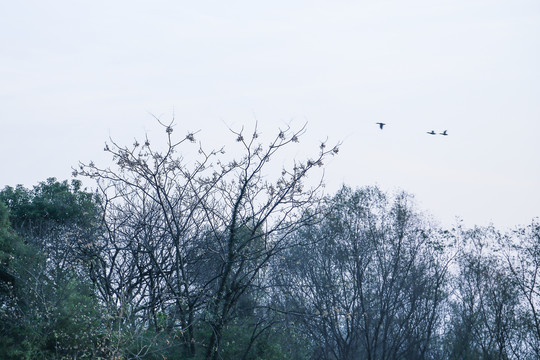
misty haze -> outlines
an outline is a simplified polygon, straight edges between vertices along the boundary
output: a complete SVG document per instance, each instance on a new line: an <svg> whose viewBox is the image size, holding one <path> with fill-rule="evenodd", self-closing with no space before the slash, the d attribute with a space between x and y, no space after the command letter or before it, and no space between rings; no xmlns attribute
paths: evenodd
<svg viewBox="0 0 540 360"><path fill-rule="evenodd" d="M0 182L0 359L17 359L372 360L532 360L540 358L540 160L540 70L540 3L534 1L358 1L189 2L185 1L45 2L31 0L2 4L0 14L1 163Z"/></svg>

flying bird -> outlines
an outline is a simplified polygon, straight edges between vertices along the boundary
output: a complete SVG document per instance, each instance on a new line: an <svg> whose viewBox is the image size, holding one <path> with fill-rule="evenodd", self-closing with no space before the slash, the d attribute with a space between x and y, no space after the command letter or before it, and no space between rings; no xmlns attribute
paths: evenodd
<svg viewBox="0 0 540 360"><path fill-rule="evenodd" d="M440 133L440 135L447 136L448 136L447 131L448 130L444 130L444 132Z"/></svg>
<svg viewBox="0 0 540 360"><path fill-rule="evenodd" d="M431 132L427 132L427 134L433 135L437 135L436 134L433 129Z"/></svg>
<svg viewBox="0 0 540 360"><path fill-rule="evenodd" d="M387 124L380 122L375 123L378 124L381 130L382 130L384 125L385 125Z"/></svg>

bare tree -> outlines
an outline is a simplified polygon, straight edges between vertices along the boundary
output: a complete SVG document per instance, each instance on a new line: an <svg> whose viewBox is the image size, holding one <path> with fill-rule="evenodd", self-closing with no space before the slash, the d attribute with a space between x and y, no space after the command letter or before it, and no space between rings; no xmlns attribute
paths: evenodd
<svg viewBox="0 0 540 360"><path fill-rule="evenodd" d="M500 236L497 230L492 227L484 228L476 227L472 229L464 229L458 228L456 235L459 241L460 251L456 264L458 270L452 282L453 289L449 327L447 334L448 338L448 347L447 352L450 359L522 359L522 354L518 316L520 302L515 282L506 268L497 241Z"/></svg>
<svg viewBox="0 0 540 360"><path fill-rule="evenodd" d="M102 195L107 232L102 242L103 254L95 264L94 275L104 299L122 308L129 306L133 318L150 319L159 328L159 314L167 314L167 329L180 331L186 354L193 356L198 347L205 347L206 359L219 359L223 329L235 316L235 308L244 294L263 283L268 262L277 254L290 246L289 235L310 222L311 217L305 216L307 208L315 209L320 198L321 182L306 187L304 181L328 156L337 154L338 147L327 148L323 142L314 158L292 163L290 168L284 167L279 176L268 175L270 161L298 141L304 131L280 130L267 146L261 143L256 129L248 135L244 130L231 132L244 153L240 158L224 161L224 149L207 151L199 143L197 159L185 160L180 151L190 152L189 144L195 142L195 133L189 133L178 141L174 140L172 124L163 124L167 137L165 151L155 151L148 138L142 143L136 142L130 148L111 141L105 148L115 160L115 167L101 168L92 163L80 165L76 173L96 180ZM209 331L196 331L206 326Z"/></svg>
<svg viewBox="0 0 540 360"><path fill-rule="evenodd" d="M436 233L432 233L409 203L409 197L404 194L398 195L392 203L378 188L366 188L355 191L345 187L330 202L322 222L299 233L306 246L290 250L279 266L288 270L281 272L276 281L281 290L283 308L290 313L296 314L315 344L321 344L314 356L318 359L426 359L434 349L436 331L441 320L441 307L445 298L444 292L448 262L444 255L441 240Z"/></svg>
<svg viewBox="0 0 540 360"><path fill-rule="evenodd" d="M523 334L523 344L517 348L523 355L523 358L540 358L540 256L540 224L536 218L526 227L520 227L506 236L504 240L505 250L504 255L509 272L520 296L521 302L520 314L521 334Z"/></svg>

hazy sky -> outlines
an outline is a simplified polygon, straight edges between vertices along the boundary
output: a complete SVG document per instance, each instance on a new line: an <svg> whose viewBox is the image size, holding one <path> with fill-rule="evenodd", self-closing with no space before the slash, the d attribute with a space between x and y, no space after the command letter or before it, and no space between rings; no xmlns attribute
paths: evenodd
<svg viewBox="0 0 540 360"><path fill-rule="evenodd" d="M312 146L328 137L330 143L344 141L339 156L327 165L326 178L330 193L344 183L353 186L378 185L387 190L403 189L414 194L420 207L447 225L458 215L468 224L507 226L528 222L540 213L540 1L519 0L299 1L181 1L175 0L131 1L19 1L0 3L0 186L21 184L31 186L51 176L66 180L79 160L108 164L102 148L109 135L123 144L130 144L134 137L160 136L150 113L169 121L174 110L178 131L201 130L198 137L208 145L221 146L228 127L253 126L256 119L267 136L289 124L294 128L309 123L304 146ZM448 129L449 137L426 135L432 129L438 132ZM389 124L380 132L375 122Z"/></svg>

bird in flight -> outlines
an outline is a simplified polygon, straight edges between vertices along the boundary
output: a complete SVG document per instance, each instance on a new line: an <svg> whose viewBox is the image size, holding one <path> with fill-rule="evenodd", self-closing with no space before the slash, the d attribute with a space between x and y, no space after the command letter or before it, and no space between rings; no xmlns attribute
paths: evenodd
<svg viewBox="0 0 540 360"><path fill-rule="evenodd" d="M427 132L427 134L433 135L437 135L436 134L433 129L431 132Z"/></svg>
<svg viewBox="0 0 540 360"><path fill-rule="evenodd" d="M444 130L444 132L440 133L440 135L447 136L448 136L447 131L448 130Z"/></svg>
<svg viewBox="0 0 540 360"><path fill-rule="evenodd" d="M380 122L375 123L378 124L381 130L382 130L384 125L385 125L387 124Z"/></svg>

